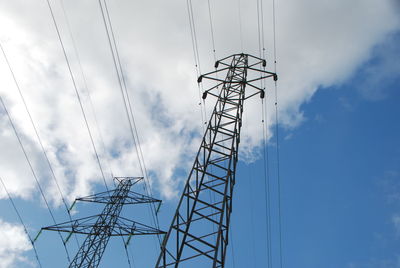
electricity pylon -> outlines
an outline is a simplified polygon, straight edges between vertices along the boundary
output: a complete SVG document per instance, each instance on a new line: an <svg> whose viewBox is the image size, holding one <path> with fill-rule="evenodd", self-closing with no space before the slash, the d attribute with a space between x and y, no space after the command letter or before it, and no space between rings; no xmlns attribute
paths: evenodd
<svg viewBox="0 0 400 268"><path fill-rule="evenodd" d="M215 68L224 67L213 72L202 75L198 78L199 84L204 79L216 80L218 84L203 93L203 100L208 94L215 96L217 100L191 171L188 178L170 227L163 241L160 254L156 264L156 268L165 267L224 267L232 207L232 199L240 139L240 133L242 122L243 104L246 99L259 94L262 99L265 94L263 88L255 86L253 82L272 76L277 81L277 74L256 68L260 66L266 67L266 61L257 57L245 54L236 54L215 62ZM228 71L225 80L219 79L216 74L222 71ZM247 93L246 86L254 91Z"/></svg>
<svg viewBox="0 0 400 268"><path fill-rule="evenodd" d="M111 236L128 236L128 242L133 235L145 235L164 234L164 232L146 225L136 222L120 216L123 206L127 204L136 204L157 202L161 205L161 201L129 190L132 186L143 179L142 177L132 178L134 177L115 178L119 183L116 189L85 197L76 199L78 201L82 201L107 204L101 214L87 217L55 225L42 228L44 230L48 230L64 232L68 232L69 234L65 242L66 243L73 233L88 235L76 255L69 265L69 268L94 268L98 267L103 254L106 248L108 242Z"/></svg>

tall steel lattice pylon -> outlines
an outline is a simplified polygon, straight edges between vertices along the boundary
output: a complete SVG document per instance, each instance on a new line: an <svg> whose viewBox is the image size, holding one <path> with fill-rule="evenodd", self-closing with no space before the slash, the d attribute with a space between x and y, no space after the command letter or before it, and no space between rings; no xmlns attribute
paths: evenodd
<svg viewBox="0 0 400 268"><path fill-rule="evenodd" d="M136 204L157 202L161 205L161 201L129 190L133 185L144 179L141 177L125 177L116 179L119 183L116 189L85 197L76 199L78 201L82 201L107 204L101 214L83 218L47 227L41 228L44 230L67 232L69 234L64 243L67 242L73 233L82 234L86 234L87 236L76 255L69 265L69 268L94 268L98 267L109 240L111 236L128 236L128 242L133 235L141 235L164 234L164 232L146 225L142 224L136 222L120 216L123 206L127 204Z"/></svg>
<svg viewBox="0 0 400 268"><path fill-rule="evenodd" d="M266 61L260 58L245 54L236 54L215 62L215 67L217 70L200 76L198 80L199 84L204 79L216 80L217 84L203 93L203 100L208 94L218 97L198 152L168 232L164 238L156 267L224 267L228 238L230 219L232 208L232 199L240 139L240 133L242 122L243 104L246 99L259 94L264 99L264 89L253 85L256 81L271 77L277 80L277 74L259 69L266 67ZM225 80L219 79L216 73L223 71L227 72ZM254 92L246 92L246 85ZM217 69L220 65L222 69Z"/></svg>

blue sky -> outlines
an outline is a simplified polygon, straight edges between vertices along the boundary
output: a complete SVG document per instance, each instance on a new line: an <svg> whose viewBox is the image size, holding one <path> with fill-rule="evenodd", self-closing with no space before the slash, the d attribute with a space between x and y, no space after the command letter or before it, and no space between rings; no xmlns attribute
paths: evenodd
<svg viewBox="0 0 400 268"><path fill-rule="evenodd" d="M294 1L278 2L278 38L279 144L280 162L283 268L400 268L400 141L399 107L400 61L399 9L395 2L371 0L348 5L347 0L326 4L310 0L303 4ZM185 3L173 0L170 5L126 2L119 4L109 1L128 86L133 98L134 110L145 159L151 178L156 198L165 199L159 215L162 230L168 229L179 195L200 141L201 130L200 113L192 47ZM5 50L34 119L68 203L76 197L105 190L80 114L45 2L30 6L16 0L14 4L0 2L0 29L0 41ZM64 3L79 54L74 54L73 45L59 1L51 0L77 83L109 185L111 181L110 168L115 175L138 176L140 171L124 114L108 46L96 3ZM261 105L258 100L245 105L246 121L242 131L241 161L238 167L232 217L232 236L226 267L267 267L264 173L262 145ZM41 227L51 225L52 221L38 192L3 109L0 106L0 175L14 199L31 236L35 236ZM4 59L0 57L0 92L20 133L58 222L68 221L68 217L55 187ZM0 268L23 267L36 267L34 256L5 192L0 188L0 254ZM269 138L268 145L272 233L272 267L279 267L278 186L273 87L267 89ZM237 6L212 1L217 58L240 50L240 36L230 25L239 22L227 14L237 12ZM209 31L207 5L193 0L202 73L213 68L213 56ZM44 232L35 243L43 267L67 267L67 262L62 244L56 233ZM152 267L158 254L157 241L153 238L133 238L129 248L134 260L134 267ZM242 7L244 49L250 53L258 54L255 3L239 2ZM100 267L128 267L121 239L112 239ZM122 214L151 225L148 207L128 207ZM265 31L267 52L272 50L270 2L265 1ZM97 214L103 207L90 204L78 204L73 218ZM77 58L81 61L87 84L91 91L93 106L84 85ZM67 245L72 258L77 251L72 238ZM267 53L268 68L272 69L272 53ZM214 100L208 97L206 108L210 109ZM151 12L157 15L155 20L145 15Z"/></svg>

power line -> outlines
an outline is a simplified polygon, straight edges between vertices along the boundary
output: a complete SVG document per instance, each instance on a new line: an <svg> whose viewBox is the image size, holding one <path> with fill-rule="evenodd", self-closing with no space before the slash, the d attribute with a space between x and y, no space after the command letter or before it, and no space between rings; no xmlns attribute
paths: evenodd
<svg viewBox="0 0 400 268"><path fill-rule="evenodd" d="M55 225L56 221L52 211L51 210L48 202L44 194L44 192L40 184L31 162L23 145L20 137L17 131L12 119L4 102L2 97L0 95L0 101L5 111L16 136L21 149L30 168L31 172L32 173L37 186L52 219ZM68 261L70 261L69 253L65 243L60 232L58 232L59 235L61 240L62 240L67 257Z"/></svg>
<svg viewBox="0 0 400 268"><path fill-rule="evenodd" d="M129 96L120 59L112 24L111 18L109 14L107 4L104 0L105 13L102 5L101 0L98 1L100 7L103 20L107 35L108 41L110 48L116 73L118 78L119 85L124 104L124 106L129 124L137 156L141 170L142 174L145 178L145 191L151 195L151 186L149 182L149 178L147 172L144 161L142 150L141 150L139 138L136 126ZM155 225L159 228L159 224L155 206L150 206L151 210L152 219ZM157 236L160 246L161 244L161 239L158 233ZM107 16L108 24L107 26L106 15Z"/></svg>
<svg viewBox="0 0 400 268"><path fill-rule="evenodd" d="M105 8L112 36L113 43L115 48L119 68L121 72L121 77L125 91L130 114L133 126L134 131L136 135L137 144L136 151L140 155L145 177L145 182L144 186L147 187L145 190L148 195L153 196L151 185L149 180L149 176L147 170L141 145L140 138L138 132L132 107L128 89L126 84L125 77L120 58L112 24L107 5L107 1L104 0ZM159 229L159 222L157 214L157 210L153 202L150 206L152 211L152 215L153 221L157 228ZM158 234L157 237L161 245L161 240Z"/></svg>
<svg viewBox="0 0 400 268"><path fill-rule="evenodd" d="M116 39L114 33L111 20L108 9L106 0L104 0L106 15L107 13L107 18L110 26L111 34L117 58L119 69L121 73L121 78L122 82L125 92L129 109L130 118L131 118L133 126L133 129L136 135L137 147L140 150L135 150L139 153L142 165L143 165L144 175L146 176L147 180L144 181L147 182L147 187L149 187L150 194L152 195L151 184L150 186L149 178L146 166L144 159L143 152L141 148L141 146L138 132L132 107L128 89L126 84L125 77L122 66L121 61L119 54L118 47L116 43Z"/></svg>
<svg viewBox="0 0 400 268"><path fill-rule="evenodd" d="M82 100L81 100L79 92L77 88L76 82L74 77L72 71L68 57L66 53L65 47L63 43L57 23L51 6L49 0L46 0L50 11L54 26L57 33L58 39L62 48L63 53L68 69L78 101L80 106L81 111L91 142L93 149L95 153L97 162L99 166L103 181L108 192L108 188L104 173L101 164L99 157L93 138L88 122L83 106Z"/></svg>
<svg viewBox="0 0 400 268"><path fill-rule="evenodd" d="M268 141L268 119L267 102L262 99L261 103L262 107L262 125L261 123L263 134L263 149L264 181L265 203L266 232L267 267L272 267L272 258L271 217L271 202L270 191L269 170ZM257 27L258 35L259 57L265 59L264 21L263 8L263 0L257 0ZM265 81L260 79L260 85L263 90L265 90ZM265 70L266 66L262 66L263 70Z"/></svg>
<svg viewBox="0 0 400 268"><path fill-rule="evenodd" d="M195 48L197 60L199 74L201 74L201 67L200 62L199 51L197 37L195 23L193 10L192 1L190 0L187 1L189 8L191 21L193 33Z"/></svg>
<svg viewBox="0 0 400 268"><path fill-rule="evenodd" d="M201 74L201 67L199 53L197 37L196 30L195 22L193 13L193 9L191 0L187 0L186 2L189 22L193 53L194 57L196 76L198 78ZM205 101L203 100L202 99L203 85L198 83L197 85L200 109L202 122L201 124L203 132L205 131L205 126L207 117L206 110Z"/></svg>
<svg viewBox="0 0 400 268"><path fill-rule="evenodd" d="M261 35L260 18L260 0L256 0L257 2L257 24L258 38L259 54L260 59L262 57L261 46ZM262 10L261 11L262 13Z"/></svg>
<svg viewBox="0 0 400 268"><path fill-rule="evenodd" d="M282 252L282 223L281 202L281 184L280 171L280 167L279 138L279 131L278 106L277 88L277 84L275 81L275 101L276 127L276 146L277 164L277 168L278 188L278 199L279 229L279 238L280 258L280 267L282 268L283 267Z"/></svg>
<svg viewBox="0 0 400 268"><path fill-rule="evenodd" d="M274 78L275 99L276 131L276 139L277 145L276 143L277 165L278 188L278 199L279 233L279 238L280 260L280 267L283 268L283 263L282 240L282 223L281 200L281 185L280 170L279 137L279 128L278 105L278 91L277 80ZM277 73L277 56L276 33L276 9L275 0L272 0L273 8L272 10L273 14L273 37L274 59L274 72Z"/></svg>
<svg viewBox="0 0 400 268"><path fill-rule="evenodd" d="M83 70L82 64L80 58L80 56L72 31L68 17L67 12L64 5L64 0L60 0L62 9L66 22L67 27L72 43L75 55L76 55L77 60L80 72L82 76L83 84L88 96L89 103L91 108L94 119L95 127L97 130L102 147L106 162L107 163L111 178L113 177L113 172L111 166L111 165L107 156L107 151L103 136L99 125L98 120L92 99L92 95L87 83L86 76Z"/></svg>
<svg viewBox="0 0 400 268"><path fill-rule="evenodd" d="M213 54L214 58L214 62L216 62L217 58L216 54L215 41L213 25L212 15L211 8L210 0L207 0L208 5L208 9L209 17L210 27L212 42Z"/></svg>
<svg viewBox="0 0 400 268"><path fill-rule="evenodd" d="M238 4L239 26L240 41L241 45L241 49L242 53L244 51L243 48L243 35L242 24L241 7L241 2L242 1L238 0Z"/></svg>
<svg viewBox="0 0 400 268"><path fill-rule="evenodd" d="M0 176L0 181L4 189L13 208L20 222L23 227L24 231L28 238L33 248L36 260L40 268L42 268L42 267L37 251L36 247L32 239L27 230L27 228L11 196L1 177Z"/></svg>
<svg viewBox="0 0 400 268"><path fill-rule="evenodd" d="M263 161L264 181L265 203L266 209L265 207L266 227L266 234L267 240L266 238L267 258L267 262L268 266L266 267L272 268L272 255L271 232L271 212L270 205L271 207L270 188L270 181L269 164L268 139L268 114L267 110L266 101L262 100L262 117L263 139Z"/></svg>
<svg viewBox="0 0 400 268"><path fill-rule="evenodd" d="M197 46L195 41L193 27L194 27L194 23L192 23L192 19L191 8L190 9L191 2L189 2L189 0L186 1L188 15L190 30L192 45L193 55L195 63L196 73L197 78L200 74L199 70L198 69L199 64L198 63L197 50Z"/></svg>
<svg viewBox="0 0 400 268"><path fill-rule="evenodd" d="M266 52L265 45L265 41L264 24L264 11L263 4L264 0L260 0L261 18L261 27L262 43L262 48L263 46L262 53L263 51L262 56L262 58L265 59L265 50Z"/></svg>
<svg viewBox="0 0 400 268"><path fill-rule="evenodd" d="M22 101L26 111L28 115L36 136L40 145L42 151L52 175L52 177L55 183L64 205L70 220L72 220L69 208L62 192L57 178L51 163L49 159L46 151L44 147L36 126L27 105L13 70L7 56L1 43L0 44L0 48L2 51L4 57L8 66L10 72L12 76L20 97ZM79 248L79 243L75 235L77 245L78 245Z"/></svg>
<svg viewBox="0 0 400 268"><path fill-rule="evenodd" d="M103 149L109 169L110 169L110 174L111 178L113 175L110 164L107 157L106 148L103 137L101 133L94 107L90 92L87 84L85 74L84 74L79 54L77 48L68 19L65 8L63 4L63 0L61 1L62 7L62 9L67 22L67 25L72 42L74 50L75 53L77 58L80 70L83 80L85 88L88 94L89 100L94 118L95 122L95 125L99 134L99 136ZM122 241L124 245L126 255L128 264L130 268L132 267L129 253L125 245L125 241L124 237L121 236Z"/></svg>
<svg viewBox="0 0 400 268"><path fill-rule="evenodd" d="M281 202L281 188L280 167L280 163L279 142L279 133L278 106L277 88L277 84L275 81L275 101L276 127L276 146L277 164L277 168L278 188L278 204L279 224L279 237L280 257L280 267L282 268L283 267L282 252L282 223Z"/></svg>
<svg viewBox="0 0 400 268"><path fill-rule="evenodd" d="M276 13L275 0L272 0L273 7L272 12L273 10L273 40L274 58L274 71L276 74L277 56L276 39Z"/></svg>

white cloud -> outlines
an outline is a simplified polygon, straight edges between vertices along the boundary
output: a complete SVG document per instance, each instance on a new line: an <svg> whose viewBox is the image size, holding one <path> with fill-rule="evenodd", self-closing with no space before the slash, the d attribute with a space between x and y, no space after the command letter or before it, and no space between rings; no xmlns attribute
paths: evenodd
<svg viewBox="0 0 400 268"><path fill-rule="evenodd" d="M18 267L23 263L27 264L32 267L36 266L28 261L24 255L25 252L30 251L32 247L24 231L22 226L9 223L4 221L0 218L0 261L0 268L9 268Z"/></svg>
<svg viewBox="0 0 400 268"><path fill-rule="evenodd" d="M185 1L108 1L132 102L145 160L153 180L153 185L165 197L172 197L178 192L179 184L184 178L180 169L186 172L190 166L199 143L201 128L198 94ZM310 99L318 87L338 84L349 78L359 65L370 57L372 48L399 27L398 11L390 1L365 0L351 1L301 1L290 0L277 2L277 36L279 84L279 104L281 122L288 127L296 127L304 118L299 106ZM21 1L0 1L0 39L6 51L52 163L63 192L70 198L90 192L94 183L102 181L57 38L45 0L40 3ZM83 102L101 159L108 174L105 162L109 162L114 175L125 176L141 175L131 138L128 125L97 1L72 2L64 1L83 67L106 148L105 154L96 129L82 78L58 0L53 2L54 10ZM60 201L29 121L3 58L0 59L0 94L4 97L34 164L40 179L53 201L58 205ZM32 178L3 112L1 112L0 167L1 175L13 194L28 198L36 191ZM225 1L212 1L217 56L222 57L241 50L237 6ZM243 129L242 153L250 159L262 140L260 99L256 98L245 107L245 125ZM214 69L206 1L193 1L200 52L202 72ZM246 52L258 55L256 2L242 1L243 47ZM267 57L270 69L272 69L272 27L270 2L264 2ZM267 84L268 121L272 126L274 95L271 84ZM211 107L214 100L207 98L207 108Z"/></svg>

